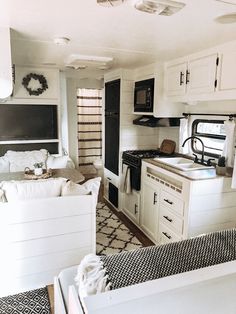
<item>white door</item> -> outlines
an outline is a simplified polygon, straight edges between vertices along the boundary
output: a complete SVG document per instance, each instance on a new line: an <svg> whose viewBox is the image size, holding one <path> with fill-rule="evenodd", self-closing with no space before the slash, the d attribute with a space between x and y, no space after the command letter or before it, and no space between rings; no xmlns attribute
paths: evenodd
<svg viewBox="0 0 236 314"><path fill-rule="evenodd" d="M236 50L232 51L223 53L222 58L221 70L220 75L219 87L219 91L229 90L233 90L236 89Z"/></svg>
<svg viewBox="0 0 236 314"><path fill-rule="evenodd" d="M140 195L138 192L132 191L132 193L130 194L124 194L124 201L123 210L126 215L133 221L138 224L139 224L139 217L140 199Z"/></svg>
<svg viewBox="0 0 236 314"><path fill-rule="evenodd" d="M147 182L144 182L142 188L142 199L141 218L140 225L143 230L152 240L157 241L158 231L158 219L159 197L159 193L158 188L154 186Z"/></svg>
<svg viewBox="0 0 236 314"><path fill-rule="evenodd" d="M192 94L198 94L214 92L215 90L216 71L217 67L216 60L217 62L217 54L213 54L213 55L208 56L189 61L187 75L186 73L187 92L189 95Z"/></svg>
<svg viewBox="0 0 236 314"><path fill-rule="evenodd" d="M187 63L185 62L183 63L167 67L165 73L165 92L167 96L180 96L185 95L186 91L186 79Z"/></svg>

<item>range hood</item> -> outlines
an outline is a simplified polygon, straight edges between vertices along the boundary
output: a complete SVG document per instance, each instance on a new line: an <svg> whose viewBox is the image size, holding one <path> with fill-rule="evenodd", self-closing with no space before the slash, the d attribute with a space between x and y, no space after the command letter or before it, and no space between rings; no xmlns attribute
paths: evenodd
<svg viewBox="0 0 236 314"><path fill-rule="evenodd" d="M152 116L146 116L146 115L135 119L134 121L133 119L133 124L142 126L151 127L176 127L180 126L180 118L156 118Z"/></svg>
<svg viewBox="0 0 236 314"><path fill-rule="evenodd" d="M0 28L0 44L1 48L0 53L0 101L7 98L11 95L13 90L12 69L11 49L10 34L10 29L8 28Z"/></svg>

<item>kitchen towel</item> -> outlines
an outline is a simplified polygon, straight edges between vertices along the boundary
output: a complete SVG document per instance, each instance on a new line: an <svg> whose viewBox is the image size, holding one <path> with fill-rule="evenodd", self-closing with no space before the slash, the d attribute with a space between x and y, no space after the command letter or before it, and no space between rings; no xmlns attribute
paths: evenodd
<svg viewBox="0 0 236 314"><path fill-rule="evenodd" d="M130 194L132 191L131 184L131 180L130 175L131 177L130 168L128 165L124 164L123 163L123 168L121 180L121 192L123 193Z"/></svg>
<svg viewBox="0 0 236 314"><path fill-rule="evenodd" d="M234 165L234 154L235 136L235 124L234 120L227 120L229 121L224 121L224 125L225 129L226 137L223 150L223 154L221 155L225 156L226 160L226 166L229 167L233 167Z"/></svg>
<svg viewBox="0 0 236 314"><path fill-rule="evenodd" d="M232 178L232 182L231 187L234 189L236 189L236 158L235 156L234 162L233 173Z"/></svg>
<svg viewBox="0 0 236 314"><path fill-rule="evenodd" d="M180 120L179 138L179 153L186 154L190 153L189 152L189 143L191 142L187 142L183 148L182 145L185 139L187 139L189 137L188 124L188 118L183 118L181 119Z"/></svg>

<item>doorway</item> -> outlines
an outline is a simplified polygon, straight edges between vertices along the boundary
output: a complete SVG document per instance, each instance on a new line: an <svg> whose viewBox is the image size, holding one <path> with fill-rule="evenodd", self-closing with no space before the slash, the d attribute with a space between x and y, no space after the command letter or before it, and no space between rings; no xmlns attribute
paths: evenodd
<svg viewBox="0 0 236 314"><path fill-rule="evenodd" d="M77 114L78 136L78 153L79 165L80 171L84 174L92 174L97 172L93 165L94 161L102 157L102 90L98 89L83 89L77 89Z"/></svg>

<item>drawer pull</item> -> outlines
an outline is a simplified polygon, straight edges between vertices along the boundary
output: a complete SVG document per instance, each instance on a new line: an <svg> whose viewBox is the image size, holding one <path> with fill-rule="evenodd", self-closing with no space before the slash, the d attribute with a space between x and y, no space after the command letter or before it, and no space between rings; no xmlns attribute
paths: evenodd
<svg viewBox="0 0 236 314"><path fill-rule="evenodd" d="M172 222L173 220L167 216L163 216L167 221Z"/></svg>
<svg viewBox="0 0 236 314"><path fill-rule="evenodd" d="M167 199L164 199L164 201L171 205L173 205L173 202Z"/></svg>
<svg viewBox="0 0 236 314"><path fill-rule="evenodd" d="M138 212L138 206L139 205L135 204L135 210L134 208L135 216Z"/></svg>
<svg viewBox="0 0 236 314"><path fill-rule="evenodd" d="M171 239L171 235L170 237L166 232L162 232L163 235L169 239Z"/></svg>
<svg viewBox="0 0 236 314"><path fill-rule="evenodd" d="M158 193L154 192L153 204L154 206L157 202L157 194Z"/></svg>

